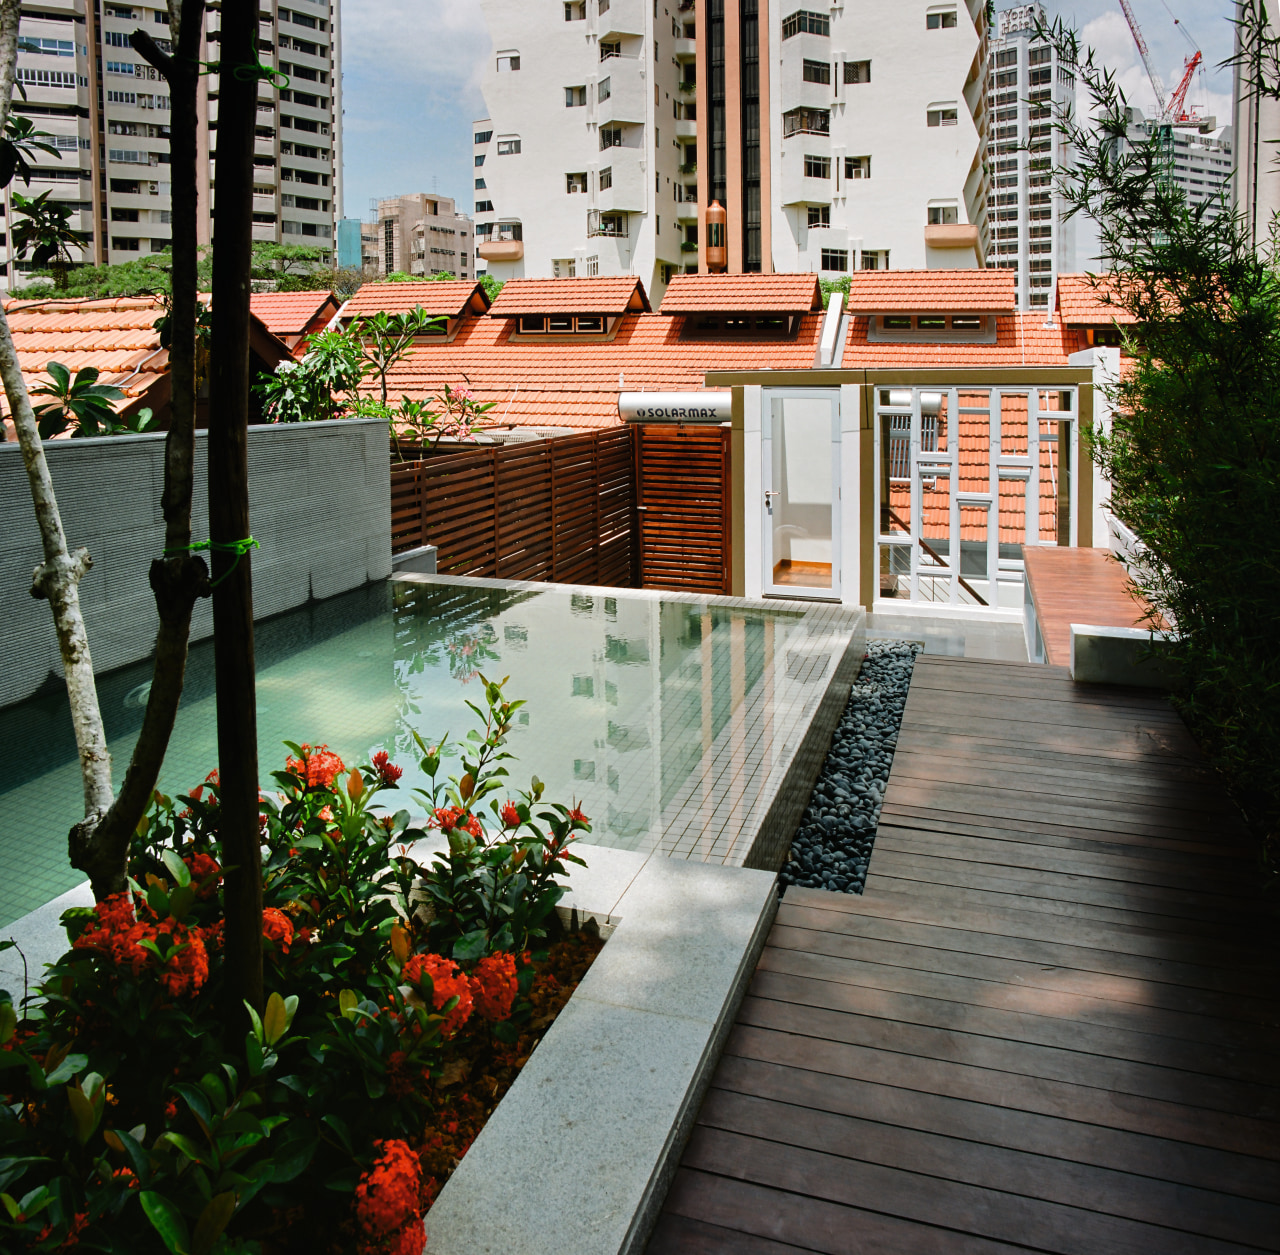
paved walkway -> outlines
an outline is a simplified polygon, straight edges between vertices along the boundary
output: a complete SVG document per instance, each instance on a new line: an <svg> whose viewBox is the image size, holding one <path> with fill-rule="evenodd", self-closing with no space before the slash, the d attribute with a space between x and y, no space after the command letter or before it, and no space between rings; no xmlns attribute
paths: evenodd
<svg viewBox="0 0 1280 1255"><path fill-rule="evenodd" d="M982 1255L1031 1251L1083 1255L1207 1255L1280 1249L1280 1005L1271 922L1256 891L1252 858L1182 725L1160 697L1074 686L1061 668L923 657L918 659L864 897L789 889L688 1146L648 1251L748 1255L809 1251L846 1255Z"/></svg>

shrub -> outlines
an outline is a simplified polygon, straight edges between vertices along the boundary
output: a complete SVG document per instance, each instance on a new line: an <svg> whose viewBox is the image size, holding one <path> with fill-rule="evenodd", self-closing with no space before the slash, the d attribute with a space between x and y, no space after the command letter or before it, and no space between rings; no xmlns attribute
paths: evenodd
<svg viewBox="0 0 1280 1255"><path fill-rule="evenodd" d="M558 804L533 814L542 788L498 802L511 714L519 705L486 680L485 727L464 743L462 776L435 782L446 746L425 752L433 826L445 833L450 852L424 873L408 855L408 844L426 836L403 809L388 814L380 799L398 790L400 771L384 753L352 771L325 746L293 745L274 797L262 800L265 1008L244 1035L242 1017L224 1002L223 852L218 840L219 788L216 773L178 801L160 796L136 832L130 864L132 891L64 916L72 949L46 973L43 1003L18 1020L12 1001L0 996L0 1248L52 1252L77 1244L108 1252L348 1251L420 1255L425 1207L461 1152L460 1120L472 1136L492 1105L450 1088L470 1074L511 1077L545 1025L548 990L538 991L537 963L564 964L546 953L570 843L587 825L582 814Z"/></svg>

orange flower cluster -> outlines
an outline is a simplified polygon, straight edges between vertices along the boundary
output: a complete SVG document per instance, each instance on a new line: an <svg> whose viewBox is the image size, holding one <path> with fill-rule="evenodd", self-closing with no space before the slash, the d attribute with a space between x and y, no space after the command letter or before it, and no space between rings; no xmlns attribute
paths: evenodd
<svg viewBox="0 0 1280 1255"><path fill-rule="evenodd" d="M461 828L477 839L483 837L483 829L478 818L457 807L435 809L433 824L446 834L456 828Z"/></svg>
<svg viewBox="0 0 1280 1255"><path fill-rule="evenodd" d="M421 1206L421 1168L417 1157L406 1142L399 1140L388 1140L374 1143L382 1153L367 1173L362 1177L355 1190L355 1211L361 1234L359 1255L422 1255L426 1245Z"/></svg>
<svg viewBox="0 0 1280 1255"><path fill-rule="evenodd" d="M178 921L167 919L155 923L135 918L132 901L127 893L111 895L95 906L96 926L85 930L74 942L74 948L94 950L118 967L127 967L134 976L141 975L154 956L140 944L145 940L157 941L167 938L174 946L160 974L161 985L174 997L198 992L208 978L208 956L200 930L190 930Z"/></svg>
<svg viewBox="0 0 1280 1255"><path fill-rule="evenodd" d="M392 763L385 751L379 751L372 757L372 766L378 775L380 785L384 787L394 787L403 773L403 769Z"/></svg>
<svg viewBox="0 0 1280 1255"><path fill-rule="evenodd" d="M221 867L211 855L197 852L183 859L191 874L192 882L197 885L204 885L199 890L197 895L200 900L208 900L216 894L221 877Z"/></svg>
<svg viewBox="0 0 1280 1255"><path fill-rule="evenodd" d="M480 960L469 978L475 1011L484 1018L493 1021L505 1020L509 1017L518 990L514 957L510 953L501 952L491 954Z"/></svg>
<svg viewBox="0 0 1280 1255"><path fill-rule="evenodd" d="M520 822L520 817L517 809L514 803L508 801L501 807L501 819L505 828L515 828L519 826Z"/></svg>
<svg viewBox="0 0 1280 1255"><path fill-rule="evenodd" d="M345 766L340 757L328 750L327 744L316 747L306 744L300 746L303 755L300 759L288 757L285 769L305 779L307 788L330 787L337 776L345 771Z"/></svg>
<svg viewBox="0 0 1280 1255"><path fill-rule="evenodd" d="M280 909L267 907L263 911L263 937L272 942L276 950L283 955L288 955L294 936L294 928L292 920Z"/></svg>
<svg viewBox="0 0 1280 1255"><path fill-rule="evenodd" d="M403 980L419 986L424 975L432 979L434 1009L439 1012L455 995L459 1001L447 1014L440 1031L445 1039L451 1037L469 1020L473 1007L472 988L467 978L453 961L436 954L414 954L405 962L401 974Z"/></svg>

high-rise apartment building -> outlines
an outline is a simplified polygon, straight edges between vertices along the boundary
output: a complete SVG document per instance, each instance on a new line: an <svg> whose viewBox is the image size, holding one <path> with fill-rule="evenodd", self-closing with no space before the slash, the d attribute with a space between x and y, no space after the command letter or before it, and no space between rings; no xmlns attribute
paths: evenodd
<svg viewBox="0 0 1280 1255"><path fill-rule="evenodd" d="M985 0L909 0L892 6L831 3L802 8L806 0L569 0L553 6L513 0L482 0L495 51L482 83L490 115L474 125L477 252L497 277L637 273L657 297L672 272L707 268L707 208L715 201L725 210L726 267L730 272L802 270L835 274L855 269L977 266L987 258L987 192L982 154L986 121Z"/></svg>
<svg viewBox="0 0 1280 1255"><path fill-rule="evenodd" d="M1034 33L1048 24L1042 4L1033 3L1002 10L996 14L996 30L990 44L988 95L991 241L986 264L1015 270L1019 308L1049 307L1057 274L1076 270L1076 219L1065 218L1054 172L1067 167L1071 154L1055 124L1075 102L1074 72L1058 64L1056 48Z"/></svg>
<svg viewBox="0 0 1280 1255"><path fill-rule="evenodd" d="M3 197L6 226L11 219L9 197L15 190L31 197L50 190L54 198L74 206L72 225L86 240L76 260L97 264L118 263L167 249L172 241L168 137L172 105L163 79L133 49L128 39L135 29L147 30L165 52L170 50L168 8L157 4L102 3L98 0L43 0L21 16L17 75L28 96L13 99L13 112L30 116L38 129L52 133L62 161L40 155L30 189L15 179ZM259 81L254 197L254 239L333 248L335 218L341 216L341 74L338 0L260 0L259 57L284 77ZM214 159L216 155L218 76L211 73L200 78L197 108L201 138L201 207L198 228L202 242L210 242ZM30 265L0 250L0 281L16 287ZM200 58L216 61L219 14L210 10Z"/></svg>
<svg viewBox="0 0 1280 1255"><path fill-rule="evenodd" d="M1218 126L1216 118L1209 116L1200 117L1198 125L1167 127L1157 119L1144 115L1141 110L1131 107L1128 111L1128 140L1135 145L1147 144L1155 137L1167 145L1167 173L1177 187L1183 191L1192 206L1203 203L1229 210L1231 206L1234 139L1233 129L1230 125Z"/></svg>
<svg viewBox="0 0 1280 1255"><path fill-rule="evenodd" d="M399 272L426 276L447 271L460 279L475 278L471 220L468 215L457 213L453 198L418 193L377 201L377 270L383 275Z"/></svg>

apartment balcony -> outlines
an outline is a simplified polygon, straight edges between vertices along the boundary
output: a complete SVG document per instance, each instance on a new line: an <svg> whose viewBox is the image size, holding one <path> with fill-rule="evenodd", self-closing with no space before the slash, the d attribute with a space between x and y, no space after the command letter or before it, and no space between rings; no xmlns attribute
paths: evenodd
<svg viewBox="0 0 1280 1255"><path fill-rule="evenodd" d="M480 243L476 250L477 254L480 258L489 262L513 262L521 260L524 255L524 246L522 240L490 240Z"/></svg>
<svg viewBox="0 0 1280 1255"><path fill-rule="evenodd" d="M607 11L601 12L598 21L600 40L611 40L625 36L644 36L646 28L645 18L649 0L610 0Z"/></svg>
<svg viewBox="0 0 1280 1255"><path fill-rule="evenodd" d="M674 40L673 54L678 62L690 62L696 60L696 39L682 37Z"/></svg>
<svg viewBox="0 0 1280 1255"><path fill-rule="evenodd" d="M699 213L699 207L696 201L686 201L677 203L676 210L676 217L678 222L697 222Z"/></svg>
<svg viewBox="0 0 1280 1255"><path fill-rule="evenodd" d="M603 100L598 100L596 119L601 126L617 123L643 124L646 118L646 99L645 80L641 78L633 63L623 59L611 59L601 69L610 71L601 81L601 86L607 81L610 94Z"/></svg>
<svg viewBox="0 0 1280 1255"><path fill-rule="evenodd" d="M940 265L962 268L976 263L982 255L978 226L969 224L931 224L924 227L926 250L941 250L947 253L947 259L938 261Z"/></svg>
<svg viewBox="0 0 1280 1255"><path fill-rule="evenodd" d="M254 194L252 198L252 206L253 212L268 213L275 213L277 208L276 199L275 195L268 195Z"/></svg>
<svg viewBox="0 0 1280 1255"><path fill-rule="evenodd" d="M812 171L825 168L813 165L814 158L822 158L826 154L817 152L818 145L807 144L802 152L797 146L790 146L783 152L781 183L781 203L785 205L830 205L832 198L833 183L830 164L826 166L827 176L823 177Z"/></svg>
<svg viewBox="0 0 1280 1255"><path fill-rule="evenodd" d="M696 119L681 118L675 120L675 130L676 138L682 141L696 140L698 132Z"/></svg>
<svg viewBox="0 0 1280 1255"><path fill-rule="evenodd" d="M644 212L648 209L649 179L638 158L640 154L635 150L611 149L600 155L602 164L612 153L613 163L601 169L608 169L611 186L598 190L595 207L603 213L618 212Z"/></svg>

